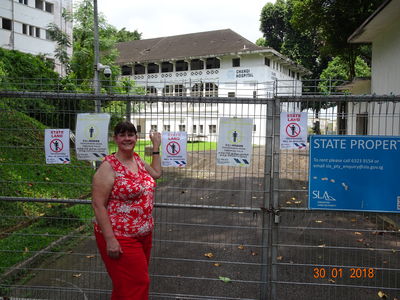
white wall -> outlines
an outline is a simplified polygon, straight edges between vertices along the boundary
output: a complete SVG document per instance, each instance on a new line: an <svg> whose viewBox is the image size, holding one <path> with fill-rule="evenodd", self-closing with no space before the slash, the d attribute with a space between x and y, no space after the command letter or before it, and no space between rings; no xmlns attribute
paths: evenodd
<svg viewBox="0 0 400 300"><path fill-rule="evenodd" d="M398 95L400 94L400 50L400 19L397 19L390 27L373 41L372 50L372 93L376 93L378 95L384 95L392 93Z"/></svg>

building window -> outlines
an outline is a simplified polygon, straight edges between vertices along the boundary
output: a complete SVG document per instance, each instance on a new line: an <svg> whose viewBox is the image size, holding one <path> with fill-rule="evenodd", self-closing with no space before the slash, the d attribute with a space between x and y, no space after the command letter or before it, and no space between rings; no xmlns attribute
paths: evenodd
<svg viewBox="0 0 400 300"><path fill-rule="evenodd" d="M264 63L266 66L270 66L270 59L265 57L264 59Z"/></svg>
<svg viewBox="0 0 400 300"><path fill-rule="evenodd" d="M253 131L256 132L256 124L253 124Z"/></svg>
<svg viewBox="0 0 400 300"><path fill-rule="evenodd" d="M43 0L35 0L35 8L42 10L43 10Z"/></svg>
<svg viewBox="0 0 400 300"><path fill-rule="evenodd" d="M2 28L6 30L12 30L12 22L11 20L6 18L2 18Z"/></svg>
<svg viewBox="0 0 400 300"><path fill-rule="evenodd" d="M357 114L356 119L356 134L359 135L367 135L368 133L368 115L367 113L363 113L361 114Z"/></svg>
<svg viewBox="0 0 400 300"><path fill-rule="evenodd" d="M195 125L193 125L192 133L193 131L193 133L197 133L197 126Z"/></svg>
<svg viewBox="0 0 400 300"><path fill-rule="evenodd" d="M141 64L135 64L134 67L134 74L136 75L145 74L145 66ZM130 73L129 75L131 75ZM132 71L131 72L132 74Z"/></svg>
<svg viewBox="0 0 400 300"><path fill-rule="evenodd" d="M170 131L170 125L164 125L163 128L164 131Z"/></svg>
<svg viewBox="0 0 400 300"><path fill-rule="evenodd" d="M161 71L162 73L173 72L173 64L169 62L162 62L161 67Z"/></svg>
<svg viewBox="0 0 400 300"><path fill-rule="evenodd" d="M228 97L235 97L235 92L228 92Z"/></svg>
<svg viewBox="0 0 400 300"><path fill-rule="evenodd" d="M209 133L212 134L216 133L216 125L209 125Z"/></svg>
<svg viewBox="0 0 400 300"><path fill-rule="evenodd" d="M54 4L47 2L45 2L45 11L51 13L53 13L54 9Z"/></svg>
<svg viewBox="0 0 400 300"><path fill-rule="evenodd" d="M34 36L34 31L35 27L33 26L29 26L29 34L30 36Z"/></svg>
<svg viewBox="0 0 400 300"><path fill-rule="evenodd" d="M212 58L207 58L206 63L206 69L211 69L220 68L220 60L218 58L214 57Z"/></svg>
<svg viewBox="0 0 400 300"><path fill-rule="evenodd" d="M28 25L26 24L22 24L22 32L23 34L27 34L28 32Z"/></svg>
<svg viewBox="0 0 400 300"><path fill-rule="evenodd" d="M40 38L40 30L41 32L40 28L37 28L36 26L35 31L35 36L38 38Z"/></svg>
<svg viewBox="0 0 400 300"><path fill-rule="evenodd" d="M218 86L216 84L212 83L205 83L205 97L218 97Z"/></svg>
<svg viewBox="0 0 400 300"><path fill-rule="evenodd" d="M149 63L147 67L148 73L150 74L155 73L159 73L159 65L158 65L154 63Z"/></svg>
<svg viewBox="0 0 400 300"><path fill-rule="evenodd" d="M202 134L204 133L203 125L199 125L199 133Z"/></svg>
<svg viewBox="0 0 400 300"><path fill-rule="evenodd" d="M193 84L192 91L191 95L194 97L201 97L203 93L203 84L199 83L196 83L194 86Z"/></svg>
<svg viewBox="0 0 400 300"><path fill-rule="evenodd" d="M166 85L163 89L163 95L166 96L172 96L173 94L173 85Z"/></svg>
<svg viewBox="0 0 400 300"><path fill-rule="evenodd" d="M240 67L240 58L233 58L232 61L232 67Z"/></svg>
<svg viewBox="0 0 400 300"><path fill-rule="evenodd" d="M125 65L121 67L121 75L123 76L132 75L132 67L130 66Z"/></svg>
<svg viewBox="0 0 400 300"><path fill-rule="evenodd" d="M253 97L254 99L257 98L257 91L253 91Z"/></svg>
<svg viewBox="0 0 400 300"><path fill-rule="evenodd" d="M138 124L136 127L137 131L137 133L141 133L142 132L142 128L141 125Z"/></svg>
<svg viewBox="0 0 400 300"><path fill-rule="evenodd" d="M186 131L186 125L181 125L183 124L179 125L179 131Z"/></svg>
<svg viewBox="0 0 400 300"><path fill-rule="evenodd" d="M153 124L152 126L151 124L151 130L153 131L157 131L158 126Z"/></svg>
<svg viewBox="0 0 400 300"><path fill-rule="evenodd" d="M19 0L19 3L26 5L28 5L28 0Z"/></svg>
<svg viewBox="0 0 400 300"><path fill-rule="evenodd" d="M191 59L190 65L190 69L193 70L203 70L204 68L204 61L203 61L199 59L193 59L192 61Z"/></svg>
<svg viewBox="0 0 400 300"><path fill-rule="evenodd" d="M175 85L175 96L186 96L186 90L184 86L182 85Z"/></svg>
<svg viewBox="0 0 400 300"><path fill-rule="evenodd" d="M147 95L152 95L157 96L157 89L153 86L148 86L146 90L147 91Z"/></svg>
<svg viewBox="0 0 400 300"><path fill-rule="evenodd" d="M182 71L187 71L188 69L188 62L182 60L178 60L177 62L176 60L176 70L177 72Z"/></svg>

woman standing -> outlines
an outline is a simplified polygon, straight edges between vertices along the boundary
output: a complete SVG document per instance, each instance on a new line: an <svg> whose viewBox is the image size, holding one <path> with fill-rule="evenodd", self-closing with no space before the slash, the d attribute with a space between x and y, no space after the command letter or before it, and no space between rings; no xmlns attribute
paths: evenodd
<svg viewBox="0 0 400 300"><path fill-rule="evenodd" d="M154 190L156 185L155 179L161 177L161 164L159 152L161 141L161 135L157 132L150 133L150 137L153 147L153 152L151 165L145 164L134 150L137 140L137 132L135 126L129 122L121 122L114 127L114 139L118 149L116 153L106 156L104 161L98 169L93 178L92 189L92 204L96 219L94 228L97 244L108 273L113 282L112 300L144 300L148 298L150 280L148 270L152 241L152 232L154 224L152 215Z"/></svg>

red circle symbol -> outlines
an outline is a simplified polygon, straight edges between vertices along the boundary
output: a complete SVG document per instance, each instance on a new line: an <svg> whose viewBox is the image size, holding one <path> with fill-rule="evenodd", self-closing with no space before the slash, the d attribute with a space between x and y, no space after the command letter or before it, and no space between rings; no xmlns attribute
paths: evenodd
<svg viewBox="0 0 400 300"><path fill-rule="evenodd" d="M296 123L291 123L286 126L286 132L289 137L296 137L300 134L301 130L300 126Z"/></svg>
<svg viewBox="0 0 400 300"><path fill-rule="evenodd" d="M59 139L54 139L50 141L50 147L51 151L56 152L61 152L63 148L63 142Z"/></svg>
<svg viewBox="0 0 400 300"><path fill-rule="evenodd" d="M180 147L179 143L175 142L176 141L173 141L169 142L166 146L166 150L168 154L173 155L178 155L180 151Z"/></svg>

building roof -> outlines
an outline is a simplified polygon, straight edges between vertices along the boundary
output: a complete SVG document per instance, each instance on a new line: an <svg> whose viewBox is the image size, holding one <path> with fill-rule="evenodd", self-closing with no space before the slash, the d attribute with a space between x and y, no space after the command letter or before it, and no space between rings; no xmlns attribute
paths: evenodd
<svg viewBox="0 0 400 300"><path fill-rule="evenodd" d="M117 60L118 64L142 63L153 62L214 57L221 55L236 55L258 53L270 58L274 56L283 64L290 65L292 69L304 74L310 73L303 67L296 64L292 61L271 48L258 46L243 37L230 29L218 30L180 35L118 43L117 48L120 54Z"/></svg>
<svg viewBox="0 0 400 300"><path fill-rule="evenodd" d="M400 18L400 0L385 0L381 5L373 14L367 18L364 22L348 39L348 43L372 43L375 38L385 31L387 27L391 25L396 19Z"/></svg>

